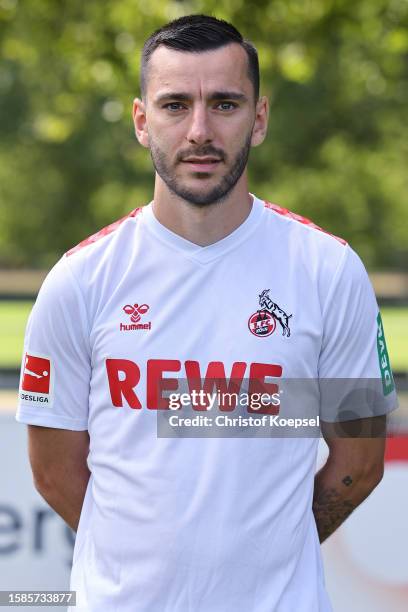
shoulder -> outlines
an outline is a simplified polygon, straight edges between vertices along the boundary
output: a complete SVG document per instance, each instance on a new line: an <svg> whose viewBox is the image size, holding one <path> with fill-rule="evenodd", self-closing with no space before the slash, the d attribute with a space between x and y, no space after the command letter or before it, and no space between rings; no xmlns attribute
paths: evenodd
<svg viewBox="0 0 408 612"><path fill-rule="evenodd" d="M359 283L357 276L361 280L364 269L359 259L344 239L334 235L311 220L284 207L266 200L261 200L263 207L263 222L260 229L265 250L272 265L289 279L294 279L295 285L303 291L317 296L320 307L320 312L323 313L328 303L328 296L332 295L340 281L343 288L345 281Z"/></svg>
<svg viewBox="0 0 408 612"><path fill-rule="evenodd" d="M127 259L134 240L134 232L143 207L133 210L122 218L112 223L84 240L64 254L49 272L44 282L39 295L39 300L48 305L52 301L64 302L68 305L72 305L73 300L80 301L89 305L90 296L99 291L104 284L107 275L115 273L120 276L121 269L128 264Z"/></svg>
<svg viewBox="0 0 408 612"><path fill-rule="evenodd" d="M304 234L310 233L316 240L324 239L323 236L330 237L328 238L334 240L346 247L347 243L346 240L329 232L312 221L308 218L291 211L284 207L278 205L267 200L263 201L266 210L277 217L277 219L281 219L282 223L285 223L296 230Z"/></svg>
<svg viewBox="0 0 408 612"><path fill-rule="evenodd" d="M325 277L328 281L342 266L347 256L347 252L350 248L346 240L331 233L315 223L310 219L272 202L263 200L265 224L265 238L271 242L273 247L278 250L282 257L287 258L295 265L298 271L303 270L305 274L315 279Z"/></svg>
<svg viewBox="0 0 408 612"><path fill-rule="evenodd" d="M107 246L106 240L103 244L101 241L108 236L112 236L125 226L128 221L137 217L143 209L143 207L136 208L126 215L118 220L101 229L97 232L86 238L78 244L65 253L65 257L69 257L97 243L100 245Z"/></svg>
<svg viewBox="0 0 408 612"><path fill-rule="evenodd" d="M140 225L140 220L142 216L143 207L138 207L133 210L123 217L98 231L85 239L65 253L63 257L65 268L69 270L71 275L86 293L89 288L105 283L106 276L111 274L118 278L123 270L129 265L129 259L132 253Z"/></svg>

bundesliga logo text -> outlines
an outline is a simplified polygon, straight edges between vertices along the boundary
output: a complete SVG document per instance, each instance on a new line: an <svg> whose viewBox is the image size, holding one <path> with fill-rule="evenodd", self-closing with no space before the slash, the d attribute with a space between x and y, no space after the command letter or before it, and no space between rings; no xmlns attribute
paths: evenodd
<svg viewBox="0 0 408 612"><path fill-rule="evenodd" d="M25 401L30 402L36 402L50 404L51 384L51 380L52 368L50 359L42 356L26 354L24 358L22 376L20 390L20 398Z"/></svg>

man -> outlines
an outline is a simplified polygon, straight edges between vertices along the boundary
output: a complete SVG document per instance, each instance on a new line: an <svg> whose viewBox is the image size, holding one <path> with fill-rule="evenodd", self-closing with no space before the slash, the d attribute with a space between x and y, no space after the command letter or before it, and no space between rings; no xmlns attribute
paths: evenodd
<svg viewBox="0 0 408 612"><path fill-rule="evenodd" d="M395 392L384 345L377 352L378 309L365 270L351 247L304 219L249 193L246 167L250 148L262 143L267 131L268 102L260 96L257 52L229 23L197 14L179 19L155 32L144 45L142 61L142 97L134 101L133 116L137 140L149 150L156 173L153 201L76 246L57 263L42 287L28 324L18 420L29 424L29 452L37 490L74 530L78 529L70 587L77 592L77 611L166 612L325 612L331 609L324 583L319 542L329 536L380 481L383 468L384 436L350 437L331 435L345 414L333 413L333 403L307 397L322 418L330 452L327 463L314 478L318 436L234 435L177 435L177 422L167 435L158 435L160 418L169 416L169 396L187 386L191 391L239 389L244 380L271 392L270 379L372 379L381 383L381 393L349 415L361 426L383 425L385 414L395 407ZM220 403L217 414L232 415L237 408ZM207 396L194 406L198 416L208 407ZM278 415L271 403L257 413Z"/></svg>

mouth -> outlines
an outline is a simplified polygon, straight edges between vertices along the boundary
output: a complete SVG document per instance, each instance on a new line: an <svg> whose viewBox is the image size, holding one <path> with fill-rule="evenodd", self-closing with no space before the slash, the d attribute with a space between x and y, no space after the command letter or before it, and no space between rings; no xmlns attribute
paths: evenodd
<svg viewBox="0 0 408 612"><path fill-rule="evenodd" d="M190 157L183 160L182 159L182 163L187 165L190 169L196 172L203 172L207 173L213 171L221 161L220 159L209 157Z"/></svg>

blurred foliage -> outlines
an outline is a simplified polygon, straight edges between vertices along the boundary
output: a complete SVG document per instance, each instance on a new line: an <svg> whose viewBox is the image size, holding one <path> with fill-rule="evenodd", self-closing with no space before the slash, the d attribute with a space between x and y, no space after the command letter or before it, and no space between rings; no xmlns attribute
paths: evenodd
<svg viewBox="0 0 408 612"><path fill-rule="evenodd" d="M408 0L223 0L183 1L109 0L0 0L0 40L2 60L0 70L0 265L5 266L50 266L64 250L152 197L153 175L149 154L136 143L131 118L132 99L138 94L139 58L143 42L154 29L171 19L185 14L203 12L232 21L259 49L262 72L261 90L272 101L268 141L253 150L250 165L251 191L307 216L330 231L347 239L370 267L405 268L408 254Z"/></svg>

